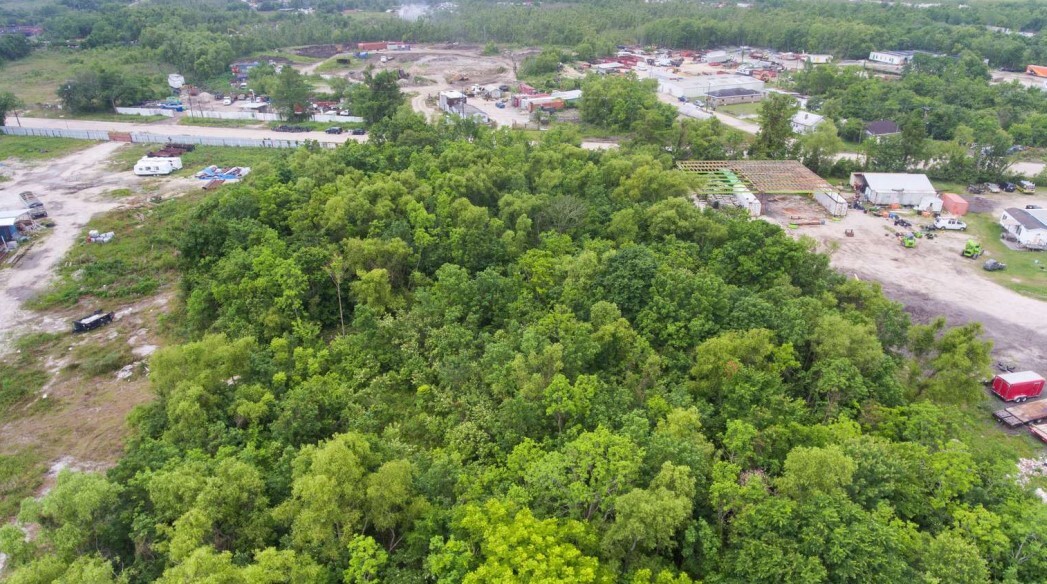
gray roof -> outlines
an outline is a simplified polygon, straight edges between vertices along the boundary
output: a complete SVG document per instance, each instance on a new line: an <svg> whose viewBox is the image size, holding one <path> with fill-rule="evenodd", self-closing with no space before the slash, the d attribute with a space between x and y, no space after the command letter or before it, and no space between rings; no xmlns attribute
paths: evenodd
<svg viewBox="0 0 1047 584"><path fill-rule="evenodd" d="M895 122L887 120L879 120L867 123L864 130L872 135L887 135L900 133L900 127Z"/></svg>
<svg viewBox="0 0 1047 584"><path fill-rule="evenodd" d="M1026 229L1047 229L1047 222L1034 215L1027 210L1016 208L1007 208L1006 212Z"/></svg>
<svg viewBox="0 0 1047 584"><path fill-rule="evenodd" d="M711 97L732 97L756 95L762 94L762 92L750 89L742 88L730 88L728 89L723 89L710 91L706 94Z"/></svg>

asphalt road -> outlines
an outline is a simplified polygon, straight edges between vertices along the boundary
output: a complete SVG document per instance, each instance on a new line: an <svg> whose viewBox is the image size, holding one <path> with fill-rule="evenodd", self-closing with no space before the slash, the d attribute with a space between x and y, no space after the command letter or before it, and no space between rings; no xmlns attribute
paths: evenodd
<svg viewBox="0 0 1047 584"><path fill-rule="evenodd" d="M327 134L320 131L297 133L276 132L269 129L241 128L231 128L158 124L96 121L20 117L20 126L30 128L90 130L144 133L163 136L170 135L182 135L223 138L265 139L282 140L311 140L322 143L340 144L350 140L367 141L367 136L351 135L347 133L337 134Z"/></svg>

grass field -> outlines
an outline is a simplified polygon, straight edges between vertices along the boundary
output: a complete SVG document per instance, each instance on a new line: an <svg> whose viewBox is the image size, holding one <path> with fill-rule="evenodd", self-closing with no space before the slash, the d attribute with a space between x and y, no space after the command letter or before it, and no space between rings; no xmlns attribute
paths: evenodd
<svg viewBox="0 0 1047 584"><path fill-rule="evenodd" d="M238 166L246 166L253 167L274 161L294 151L290 149L242 148L211 146L197 146L193 151L182 155L183 168L172 175L186 177L191 176L207 166L214 165L225 167ZM160 145L135 144L120 149L110 160L110 166L114 172L124 172L132 170L135 162Z"/></svg>
<svg viewBox="0 0 1047 584"><path fill-rule="evenodd" d="M17 159L28 161L50 159L60 157L96 145L94 141L65 138L56 138L25 136L12 136L0 135L0 160Z"/></svg>
<svg viewBox="0 0 1047 584"><path fill-rule="evenodd" d="M50 109L46 110L34 110L31 115L35 117L57 119L70 119L94 121L106 121L144 124L167 119L165 116L157 115L149 115L145 116L139 115L122 114L107 112L80 113L72 114L59 110Z"/></svg>
<svg viewBox="0 0 1047 584"><path fill-rule="evenodd" d="M715 109L716 111L722 113L738 117L752 115L754 116L758 114L761 104L759 103L748 103L744 104L740 104L721 106Z"/></svg>
<svg viewBox="0 0 1047 584"><path fill-rule="evenodd" d="M192 126L200 126L230 128L238 128L258 126L265 123L256 120L216 119L211 118L187 117L181 117L178 122L179 125Z"/></svg>
<svg viewBox="0 0 1047 584"><path fill-rule="evenodd" d="M1024 295L1042 300L1047 300L1047 254L1033 251L1015 251L1006 246L1000 239L1000 235L1003 231L995 215L985 214L970 214L964 218L969 228L968 232L978 240L986 251L986 258L993 258L1008 265L1004 271L985 272L985 276L1000 284ZM979 270L983 262L979 261L976 265Z"/></svg>
<svg viewBox="0 0 1047 584"><path fill-rule="evenodd" d="M6 64L0 71L1 87L12 92L23 101L30 110L42 110L36 105L43 103L57 103L56 91L60 84L71 77L77 69L96 63L103 63L108 67L150 76L155 79L158 90L165 85L166 74L174 69L150 60L150 54L142 49L124 48L75 50L60 49L36 50L28 57Z"/></svg>

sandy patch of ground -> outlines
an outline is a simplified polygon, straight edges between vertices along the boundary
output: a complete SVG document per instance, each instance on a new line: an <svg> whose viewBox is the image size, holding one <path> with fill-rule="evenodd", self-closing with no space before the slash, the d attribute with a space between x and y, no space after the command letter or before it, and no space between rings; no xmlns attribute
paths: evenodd
<svg viewBox="0 0 1047 584"><path fill-rule="evenodd" d="M94 215L115 209L130 202L127 198L119 199L106 195L111 191L125 188L140 194L146 186L156 189L149 194L164 194L184 190L197 183L192 179L166 179L159 181L138 177L130 172L114 172L108 168L107 160L125 144L114 142L100 144L60 159L29 165L12 163L7 167L12 180L0 184L0 208L19 208L18 192L33 191L44 204L55 226L44 233L15 264L0 269L0 321L6 324L0 331L0 355L13 336L32 331L56 332L69 329L69 321L50 314L37 314L23 309L20 305L45 289L50 282L56 267L82 232L83 228Z"/></svg>
<svg viewBox="0 0 1047 584"><path fill-rule="evenodd" d="M916 322L926 322L943 315L952 326L977 321L983 324L986 336L993 341L995 359L1013 362L1021 368L1047 372L1047 303L1020 295L981 276L981 265L989 255L974 261L960 255L968 236L961 232L939 232L934 240L920 239L914 249L902 248L892 221L852 210L841 221L827 220L824 225L802 226L787 231L797 236L811 236L818 244L818 249L829 254L832 266L849 277L879 282L889 297L903 303ZM774 210L776 203L772 202L768 213L772 219L784 225L789 222ZM998 208L1014 205L1014 201L1001 199L993 201ZM927 219L909 218L917 226ZM853 230L854 237L844 236L847 229Z"/></svg>

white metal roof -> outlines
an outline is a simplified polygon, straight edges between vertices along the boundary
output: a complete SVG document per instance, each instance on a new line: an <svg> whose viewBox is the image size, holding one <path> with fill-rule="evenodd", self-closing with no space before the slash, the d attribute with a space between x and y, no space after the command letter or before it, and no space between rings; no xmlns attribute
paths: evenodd
<svg viewBox="0 0 1047 584"><path fill-rule="evenodd" d="M0 210L0 219L4 220L9 219L15 220L20 217L28 214L28 210L23 208L24 209Z"/></svg>
<svg viewBox="0 0 1047 584"><path fill-rule="evenodd" d="M15 217L0 217L0 227L9 227L15 225L16 219Z"/></svg>
<svg viewBox="0 0 1047 584"><path fill-rule="evenodd" d="M446 90L439 93L447 99L461 99L466 98L464 94L456 90Z"/></svg>
<svg viewBox="0 0 1047 584"><path fill-rule="evenodd" d="M1009 384L1020 383L1043 380L1044 378L1038 374L1032 371L1024 371L1020 372L1008 373L998 375L1000 378Z"/></svg>
<svg viewBox="0 0 1047 584"><path fill-rule="evenodd" d="M792 122L805 125L816 125L820 123L824 120L823 116L809 112L800 110L792 117Z"/></svg>
<svg viewBox="0 0 1047 584"><path fill-rule="evenodd" d="M887 173L863 173L866 182L872 190L880 192L896 191L919 192L936 192L934 187L925 174Z"/></svg>

